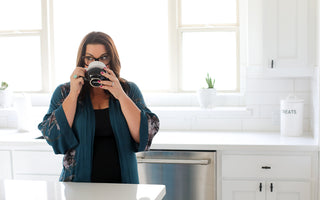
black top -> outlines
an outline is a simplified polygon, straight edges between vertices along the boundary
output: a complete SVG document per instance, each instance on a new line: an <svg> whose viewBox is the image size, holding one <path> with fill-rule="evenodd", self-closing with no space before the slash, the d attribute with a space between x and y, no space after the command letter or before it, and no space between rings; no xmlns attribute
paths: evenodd
<svg viewBox="0 0 320 200"><path fill-rule="evenodd" d="M91 182L117 183L121 183L121 176L120 165L117 146L115 139L110 122L109 113L108 107L107 109L95 110L96 128L94 142L93 158L92 169Z"/></svg>

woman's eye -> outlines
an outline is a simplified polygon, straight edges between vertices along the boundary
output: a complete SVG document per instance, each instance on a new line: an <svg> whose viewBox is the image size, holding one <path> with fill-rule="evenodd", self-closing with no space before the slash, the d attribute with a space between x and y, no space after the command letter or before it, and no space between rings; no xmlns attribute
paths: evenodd
<svg viewBox="0 0 320 200"><path fill-rule="evenodd" d="M91 57L86 58L90 61L95 60Z"/></svg>
<svg viewBox="0 0 320 200"><path fill-rule="evenodd" d="M99 59L103 60L107 60L109 58L106 56L104 56Z"/></svg>

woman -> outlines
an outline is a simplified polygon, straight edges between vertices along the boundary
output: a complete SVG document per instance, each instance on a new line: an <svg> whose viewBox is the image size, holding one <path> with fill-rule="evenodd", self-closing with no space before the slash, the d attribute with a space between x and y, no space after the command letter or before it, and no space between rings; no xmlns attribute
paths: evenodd
<svg viewBox="0 0 320 200"><path fill-rule="evenodd" d="M138 87L133 83L120 78L120 61L116 48L112 39L107 34L100 32L90 32L83 40L78 51L77 62L77 66L70 77L70 82L58 86L53 94L48 112L38 127L41 131L44 137L51 146L56 154L64 154L63 165L63 169L59 181L94 182L138 183L137 161L134 152L148 150L154 136L158 132L159 126L159 118L147 108L145 104L141 93ZM88 82L84 80L85 74L89 64L94 61L98 61L102 62L107 66L103 69L107 72L101 74L109 80L100 81L100 86L96 87L92 87Z"/></svg>

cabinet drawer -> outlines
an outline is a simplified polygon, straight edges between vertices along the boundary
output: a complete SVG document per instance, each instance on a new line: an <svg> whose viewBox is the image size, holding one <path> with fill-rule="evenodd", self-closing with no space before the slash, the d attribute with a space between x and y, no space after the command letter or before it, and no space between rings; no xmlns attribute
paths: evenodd
<svg viewBox="0 0 320 200"><path fill-rule="evenodd" d="M62 155L56 155L52 152L46 151L14 151L13 156L13 166L14 174L16 175L21 174L28 175L26 174L39 175L58 175L61 173L62 167Z"/></svg>
<svg viewBox="0 0 320 200"><path fill-rule="evenodd" d="M295 179L299 178L303 179L307 178L311 178L311 165L312 160L311 156L303 155L284 156L282 155L234 155L222 155L222 176L224 177L241 178L239 177L250 178L295 178Z"/></svg>

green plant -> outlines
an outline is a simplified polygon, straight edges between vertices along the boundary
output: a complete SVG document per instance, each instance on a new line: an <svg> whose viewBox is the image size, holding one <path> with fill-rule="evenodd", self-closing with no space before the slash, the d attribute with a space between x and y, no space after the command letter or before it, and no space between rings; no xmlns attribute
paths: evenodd
<svg viewBox="0 0 320 200"><path fill-rule="evenodd" d="M1 82L0 90L5 90L8 86L9 85L5 82Z"/></svg>
<svg viewBox="0 0 320 200"><path fill-rule="evenodd" d="M212 79L209 74L208 72L207 74L206 81L209 89L210 88L214 88L215 83L215 79L212 80Z"/></svg>

